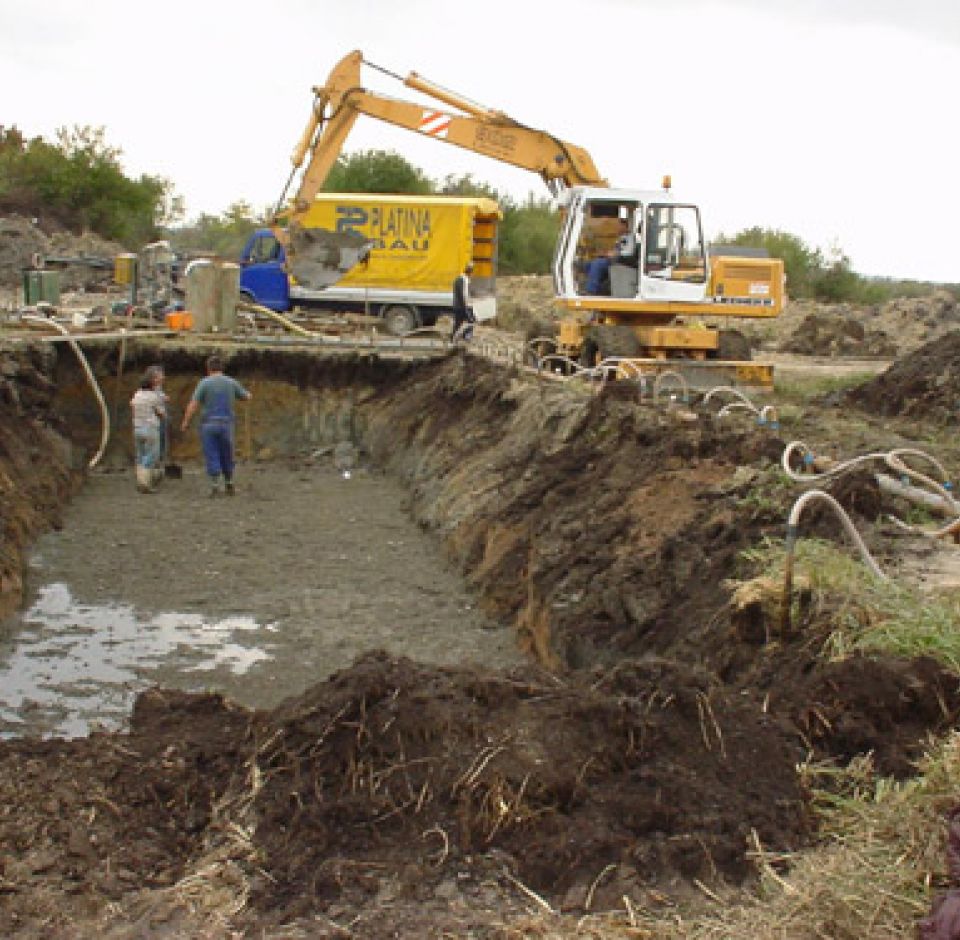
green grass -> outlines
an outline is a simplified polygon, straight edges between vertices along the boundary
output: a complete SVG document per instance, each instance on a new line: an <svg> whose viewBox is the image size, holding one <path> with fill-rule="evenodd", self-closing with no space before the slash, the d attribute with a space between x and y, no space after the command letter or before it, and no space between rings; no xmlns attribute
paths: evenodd
<svg viewBox="0 0 960 940"><path fill-rule="evenodd" d="M804 576L812 587L813 605L805 615L807 620L828 618L832 627L824 646L824 654L831 658L844 658L856 652L887 654L906 657L930 656L960 675L960 596L953 594L928 595L896 581L876 579L853 549L814 539L802 539L797 543L794 565L794 577ZM745 551L741 557L754 573L762 573L777 580L783 577L785 554L783 543L769 541L759 547Z"/></svg>
<svg viewBox="0 0 960 940"><path fill-rule="evenodd" d="M839 375L775 376L775 391L779 398L787 402L802 404L831 393L849 390L865 383L875 377L877 373L866 371Z"/></svg>

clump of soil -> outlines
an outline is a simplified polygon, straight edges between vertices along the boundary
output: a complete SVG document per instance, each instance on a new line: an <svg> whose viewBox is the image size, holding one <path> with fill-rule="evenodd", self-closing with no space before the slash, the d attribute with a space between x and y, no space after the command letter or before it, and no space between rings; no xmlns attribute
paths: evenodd
<svg viewBox="0 0 960 940"><path fill-rule="evenodd" d="M846 398L859 407L876 414L887 416L900 416L930 420L939 424L954 421L960 405L960 330L955 330L901 358L879 376L849 392Z"/></svg>
<svg viewBox="0 0 960 940"><path fill-rule="evenodd" d="M549 321L556 316L553 305L554 295L552 277L548 275L528 275L499 278L497 289L498 296L496 326L501 329L524 335L533 323Z"/></svg>
<svg viewBox="0 0 960 940"><path fill-rule="evenodd" d="M5 861L0 920L5 936L37 915L28 899L38 881L61 903L60 918L72 907L118 899L137 885L163 890L215 859L232 858L249 887L248 911L239 919L248 930L324 912L375 909L389 891L413 909L441 886L492 869L518 880L558 906L582 909L598 874L612 864L607 878L590 893L593 908L617 907L626 893L642 904L647 890L671 891L684 879L741 881L750 871L745 856L751 829L772 849L795 849L808 835L807 809L794 768L800 752L781 726L739 696L726 694L704 672L662 661L625 662L605 673L563 682L530 668L499 676L468 670L430 668L376 653L271 712L249 713L214 696L155 691L139 697L130 734L101 734L73 742L7 742L0 744L0 841L16 853Z"/></svg>

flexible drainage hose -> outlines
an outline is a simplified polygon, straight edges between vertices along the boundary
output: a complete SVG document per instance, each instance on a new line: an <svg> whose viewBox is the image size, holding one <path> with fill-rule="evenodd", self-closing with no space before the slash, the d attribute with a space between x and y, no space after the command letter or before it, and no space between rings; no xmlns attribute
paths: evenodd
<svg viewBox="0 0 960 940"><path fill-rule="evenodd" d="M706 392L701 404L706 406L715 395L728 394L734 396L735 400L726 404L717 412L717 418L721 419L732 412L738 410L744 410L756 416L758 425L769 427L773 430L779 430L779 417L775 406L769 404L760 409L745 395L739 389L729 386L718 386Z"/></svg>
<svg viewBox="0 0 960 940"><path fill-rule="evenodd" d="M783 592L781 606L781 626L785 635L790 632L790 614L793 580L793 566L796 544L799 532L799 522L804 508L811 502L820 500L827 503L833 510L874 576L882 580L887 579L870 553L850 518L833 496L821 490L809 490L796 500L788 517L785 547L786 555L785 560Z"/></svg>
<svg viewBox="0 0 960 940"><path fill-rule="evenodd" d="M827 461L823 458L816 458L810 448L801 441L791 441L785 449L781 461L784 472L795 482L808 482L812 480L828 480L871 462L881 462L903 478L914 481L933 490L945 509L955 514L960 514L960 506L953 496L947 472L941 463L925 452L910 448L899 448L884 452L874 452L840 462ZM960 532L960 517L946 527L931 532L909 525L894 517L890 518L901 527L916 533L938 538ZM908 466L904 461L905 457L919 458L931 464L942 479L937 480ZM801 473L793 468L792 457L797 454L806 472ZM877 480L883 488L892 489L882 475L876 474ZM905 490L899 494L911 499L911 494ZM928 504L929 500L919 500Z"/></svg>
<svg viewBox="0 0 960 940"><path fill-rule="evenodd" d="M63 334L80 363L85 373L100 407L102 420L100 447L88 463L88 469L92 469L98 464L104 453L108 442L110 431L110 424L109 411L100 388L85 356L77 343L67 328L53 320L38 316L24 315L23 320L55 328ZM125 342L125 335L121 342Z"/></svg>
<svg viewBox="0 0 960 940"><path fill-rule="evenodd" d="M669 379L678 384L682 392L682 401L685 403L689 401L689 387L687 381L681 373L673 370L667 370L657 374L653 384L652 396L654 401L657 400L660 392L663 388L665 381Z"/></svg>

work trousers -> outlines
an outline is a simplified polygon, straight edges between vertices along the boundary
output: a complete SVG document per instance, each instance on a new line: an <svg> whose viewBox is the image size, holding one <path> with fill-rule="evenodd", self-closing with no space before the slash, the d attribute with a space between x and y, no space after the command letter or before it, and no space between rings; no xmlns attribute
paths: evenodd
<svg viewBox="0 0 960 940"><path fill-rule="evenodd" d="M207 474L213 478L217 478L222 473L226 480L232 479L234 468L234 455L233 422L224 420L213 420L204 422L201 426L201 439L206 465Z"/></svg>
<svg viewBox="0 0 960 940"><path fill-rule="evenodd" d="M585 294L592 296L600 295L605 279L608 275L611 261L608 257L594 259L590 261L587 271L587 281L585 287Z"/></svg>
<svg viewBox="0 0 960 940"><path fill-rule="evenodd" d="M136 457L136 464L147 469L153 469L158 464L160 456L160 439L159 428L155 426L134 427L134 437Z"/></svg>
<svg viewBox="0 0 960 940"><path fill-rule="evenodd" d="M473 333L473 326L476 321L472 308L453 308L454 320L453 329L451 335L451 340L455 340L459 333L465 341L469 341L472 337Z"/></svg>

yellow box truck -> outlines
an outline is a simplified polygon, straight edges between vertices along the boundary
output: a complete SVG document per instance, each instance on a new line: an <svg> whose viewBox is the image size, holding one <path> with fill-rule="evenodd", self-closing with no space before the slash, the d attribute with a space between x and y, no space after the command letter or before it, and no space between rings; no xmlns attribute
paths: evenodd
<svg viewBox="0 0 960 940"><path fill-rule="evenodd" d="M335 270L332 283L320 287L314 280L308 288L290 274L286 248L272 229L260 229L249 238L241 257L240 294L276 311L306 308L359 312L382 317L389 333L402 334L422 326L432 326L440 314L451 313L453 280L472 261L471 295L476 318L481 321L496 316L495 289L498 229L502 214L496 202L483 197L413 196L321 192L299 222L304 233L319 237L346 271ZM351 250L355 256L343 262Z"/></svg>

